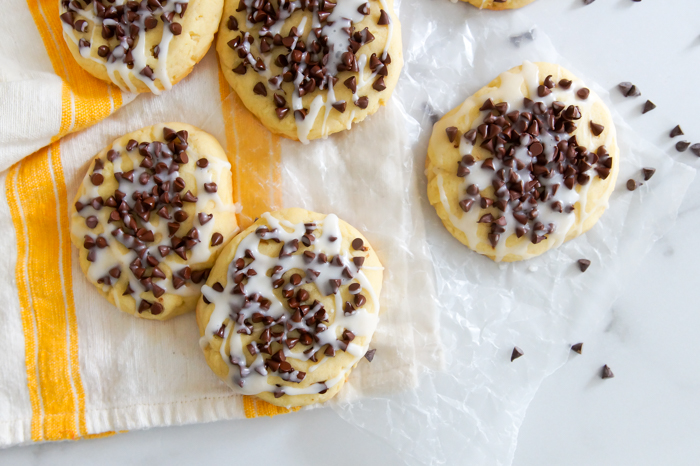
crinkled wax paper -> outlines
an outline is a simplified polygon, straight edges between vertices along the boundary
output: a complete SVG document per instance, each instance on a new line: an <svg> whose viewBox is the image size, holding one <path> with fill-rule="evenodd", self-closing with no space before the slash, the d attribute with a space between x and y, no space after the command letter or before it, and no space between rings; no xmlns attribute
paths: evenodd
<svg viewBox="0 0 700 466"><path fill-rule="evenodd" d="M354 130L358 133L377 119L395 116L402 131L394 154L386 153L387 158L399 157L398 166L381 164L375 168L391 173L403 170L411 205L421 205L426 225L413 225L417 232L425 229L435 271L444 367L437 371L424 364L418 368L418 389L335 402L334 409L345 419L387 440L409 464L442 464L449 458L463 458L463 464L511 465L518 434L527 407L543 379L567 361L571 344L585 340L589 331L602 318L622 289L626 273L636 267L654 242L670 229L686 190L694 178L695 170L674 160L639 136L617 114L606 90L596 87L596 78L607 72L603 64L599 69L579 70L560 55L543 32L523 13L482 12L465 5L443 1L403 0L401 6L406 66L390 106ZM530 261L501 265L464 247L446 231L426 198L424 168L428 139L435 121L503 72L526 61L554 61L571 70L599 94L610 107L616 123L621 153L621 171L607 211L592 231ZM626 181L634 176L639 182L641 167L656 167L655 177L632 193L625 188ZM322 198L299 189L297 203L316 205ZM372 215L365 212L351 218L374 232ZM382 177L368 169L367 178L355 180L360 190ZM582 274L575 262L583 257L593 261L587 272ZM390 241L391 226L381 223L381 242ZM516 344L526 355L511 364L510 357ZM383 202L382 197L364 199L360 195L349 202ZM401 306L391 305L391 315L400 320ZM352 147L340 162L352 164ZM427 351L429 342L421 341L416 353ZM413 297L431 292L415 293L423 281L414 282ZM414 273L410 263L408 271L394 270L390 273ZM314 151L324 150L322 143L312 147ZM332 198L334 193L330 183L327 195Z"/></svg>

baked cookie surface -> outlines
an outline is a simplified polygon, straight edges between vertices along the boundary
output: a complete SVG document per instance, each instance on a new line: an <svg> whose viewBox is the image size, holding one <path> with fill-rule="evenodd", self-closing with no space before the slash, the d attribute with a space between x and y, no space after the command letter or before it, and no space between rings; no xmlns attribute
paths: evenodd
<svg viewBox="0 0 700 466"><path fill-rule="evenodd" d="M477 252L497 261L519 261L539 255L589 230L605 211L618 174L619 154L612 116L601 99L568 71L553 63L526 63L502 74L436 123L430 140L426 162L429 199L445 226L455 238Z"/></svg>
<svg viewBox="0 0 700 466"><path fill-rule="evenodd" d="M271 1L267 0L226 0L217 42L217 49L224 76L249 110L271 131L289 138L305 142L350 128L353 122L358 122L377 111L391 96L403 65L400 24L393 8L393 0L339 0L335 3L324 0Z"/></svg>
<svg viewBox="0 0 700 466"><path fill-rule="evenodd" d="M295 208L265 214L252 225L234 238L222 252L202 290L203 296L197 307L197 319L206 360L214 372L239 394L253 395L278 406L302 406L326 401L338 392L353 369L366 352L378 321L379 303L383 272L378 257L367 241L357 230L334 215L325 215Z"/></svg>
<svg viewBox="0 0 700 466"><path fill-rule="evenodd" d="M221 147L215 138L192 126L180 122L154 125L123 136L99 153L90 165L86 176L78 190L71 219L71 240L78 249L81 269L102 295L124 312L147 319L165 320L195 309L203 285L218 254L238 229L233 202L230 165Z"/></svg>
<svg viewBox="0 0 700 466"><path fill-rule="evenodd" d="M124 91L160 93L187 76L195 64L201 60L209 48L219 25L224 0L59 0L64 38L72 54L80 66L99 79L116 84Z"/></svg>
<svg viewBox="0 0 700 466"><path fill-rule="evenodd" d="M535 0L463 0L481 9L500 10L518 9L529 4Z"/></svg>

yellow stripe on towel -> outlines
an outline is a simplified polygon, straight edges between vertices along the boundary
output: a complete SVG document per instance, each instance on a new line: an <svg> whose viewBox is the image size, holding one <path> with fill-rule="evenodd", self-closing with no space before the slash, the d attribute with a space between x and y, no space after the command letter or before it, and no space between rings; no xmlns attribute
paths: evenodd
<svg viewBox="0 0 700 466"><path fill-rule="evenodd" d="M245 107L236 93L232 90L219 69L219 81L223 115L226 134L226 151L232 167L234 202L241 202L242 210L238 217L239 224L242 229L247 228L261 213L282 208L281 163L281 149L279 136L270 133ZM287 408L278 407L255 397L243 396L244 410L246 418L253 418L261 416L273 416L290 412ZM291 408L294 412L300 408Z"/></svg>
<svg viewBox="0 0 700 466"><path fill-rule="evenodd" d="M239 215L239 226L244 230L262 213L282 207L281 166L281 156L280 137L271 133L247 110L236 93L232 90L219 69L219 81L223 115L226 133L226 150L232 166L234 200L242 204L242 211Z"/></svg>
<svg viewBox="0 0 700 466"><path fill-rule="evenodd" d="M66 190L60 158L60 143L56 142L27 157L11 168L6 187L6 194L10 207L17 238L16 280L20 301L25 340L28 387L32 404L32 426L31 433L33 441L76 439L86 434L85 421L84 392L80 376L78 356L77 325L72 291L71 254L67 220Z"/></svg>
<svg viewBox="0 0 700 466"><path fill-rule="evenodd" d="M264 416L268 416L270 417L291 412L295 412L301 409L300 407L294 407L290 409L273 405L261 399L251 396L244 396L244 410L246 418L254 418Z"/></svg>

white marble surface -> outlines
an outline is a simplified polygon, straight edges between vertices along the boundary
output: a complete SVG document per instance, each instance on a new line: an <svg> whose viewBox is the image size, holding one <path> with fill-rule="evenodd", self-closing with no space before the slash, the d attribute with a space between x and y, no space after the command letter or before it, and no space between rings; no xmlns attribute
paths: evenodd
<svg viewBox="0 0 700 466"><path fill-rule="evenodd" d="M622 297L610 309L607 320L584 345L583 355L572 354L568 363L544 382L528 411L520 433L514 465L695 465L700 455L700 399L700 365L696 341L700 322L700 250L693 243L700 228L700 180L696 180L683 205L675 228L655 245L632 278ZM535 19L540 30L545 31L579 69L608 69L602 85L611 90L619 81L628 80L638 85L644 95L636 99L623 99L613 91L617 109L635 129L680 160L700 169L700 160L689 152L677 154L667 132L680 122L689 141L700 142L700 121L696 109L700 94L700 0L647 0L637 3L630 0L600 0L583 8L583 0L538 0L524 11ZM316 464L326 460L338 464L403 465L397 453L383 442L340 420L333 411L325 409L274 418L156 429L145 432L132 432L105 439L14 448L0 451L0 465L163 464L201 464L205 461L241 464L277 460L292 464ZM617 376L600 384L596 372L607 362ZM299 441L299 432L313 432L323 441L310 449L308 441ZM640 110L647 97L659 107L643 117ZM467 458L448 457L448 464L470 464Z"/></svg>

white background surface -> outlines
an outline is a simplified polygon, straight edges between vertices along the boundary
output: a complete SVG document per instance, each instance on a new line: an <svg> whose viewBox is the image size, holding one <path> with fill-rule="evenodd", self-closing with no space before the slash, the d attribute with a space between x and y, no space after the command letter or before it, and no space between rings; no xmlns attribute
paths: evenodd
<svg viewBox="0 0 700 466"><path fill-rule="evenodd" d="M693 243L700 228L700 180L696 180L683 204L674 230L654 246L620 298L609 311L607 320L584 345L583 355L572 354L568 364L544 382L530 407L520 432L514 465L696 465L700 456L700 366L697 343L700 326L700 251ZM689 152L678 154L672 146L679 139L700 142L700 119L696 110L700 96L700 0L598 0L585 8L582 0L539 0L522 11L535 20L540 30L547 33L564 56L590 76L608 76L609 80L598 83L611 90L621 81L632 81L642 90L642 97L624 100L616 90L611 93L617 109L632 127L677 159L700 168L700 160ZM283 461L287 464L314 464L329 461L335 464L403 465L397 454L383 442L343 422L332 410L322 409L288 416L132 432L105 439L21 447L0 451L0 464L78 465L83 464L201 464L205 462L237 464ZM603 384L592 384L602 365L608 363L617 376ZM674 125L681 124L687 136L671 140L667 134ZM641 108L648 97L659 107L642 117ZM451 458L447 464L469 464L469 458ZM464 4L466 22L471 7Z"/></svg>

